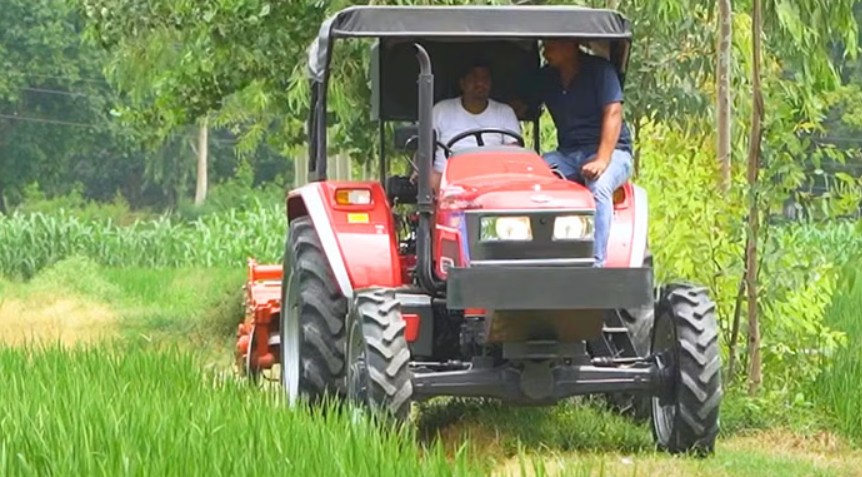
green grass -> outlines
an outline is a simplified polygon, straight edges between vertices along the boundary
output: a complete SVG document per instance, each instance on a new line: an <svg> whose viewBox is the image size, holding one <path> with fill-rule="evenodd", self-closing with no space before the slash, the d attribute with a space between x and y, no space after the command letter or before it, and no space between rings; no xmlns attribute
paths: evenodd
<svg viewBox="0 0 862 477"><path fill-rule="evenodd" d="M35 314L58 298L96 305L113 313L113 324L119 335L131 342L147 343L155 347L171 344L183 345L207 363L230 367L236 326L244 316L242 288L245 277L245 269L192 267L184 268L110 267L102 266L87 258L71 256L46 268L30 281L0 280L0 304L4 298L26 302ZM67 321L86 320L86 316L63 316ZM77 313L86 313L88 309L84 308Z"/></svg>
<svg viewBox="0 0 862 477"><path fill-rule="evenodd" d="M281 400L282 394L253 390L249 386L202 371L188 353L175 349L155 351L126 343L90 348L0 349L0 373L4 378L0 402L4 417L0 421L0 476L86 475L91 476L158 475L163 476L316 475L332 476L473 475L481 471L462 454L449 461L441 446L422 449L408 431L388 432L369 425L365 420L354 421L348 412L333 410L327 413L288 408Z"/></svg>
<svg viewBox="0 0 862 477"><path fill-rule="evenodd" d="M827 315L828 324L846 333L848 341L847 345L834 357L832 362L815 385L813 391L819 402L827 407L832 413L838 430L858 443L862 444L862 407L858 400L862 393L862 273L855 269L850 269L848 278L844 283L844 288L837 294Z"/></svg>
<svg viewBox="0 0 862 477"><path fill-rule="evenodd" d="M115 312L120 342L83 349L66 350L0 349L0 376L4 376L4 390L0 398L0 475L237 475L271 473L286 475L484 475L493 470L504 475L723 475L849 475L845 469L862 468L862 457L844 449L805 454L806 449L778 449L788 441L816 435L834 423L824 419L821 409L776 404L767 397L755 400L728 391L722 410L722 432L716 457L704 460L674 458L654 451L648 423L637 424L603 409L601 405L584 398L548 408L517 408L493 402L444 400L421 405L415 434L389 434L352 421L339 411L325 414L287 409L279 391L254 388L223 377L230 372L235 326L241 316L243 268L108 268L85 258L68 258L46 268L29 282L0 280L0 299L22 300L37 306L54 296L77 298L83 302L103 304ZM836 405L849 401L842 412L859 415L848 396L860 395L858 364L841 375L840 361L831 372ZM836 299L832 313L835 323L855 323L852 313L861 303ZM751 432L771 432L784 429L764 438Z"/></svg>
<svg viewBox="0 0 862 477"><path fill-rule="evenodd" d="M862 463L862 454L842 445L825 445L817 440L823 434L801 432L781 424L797 425L793 412L782 416L774 409L765 416L753 416L754 408L741 396L732 393L722 406L722 428L715 455L706 459L672 456L655 449L648 423L635 423L606 409L598 399L577 399L547 408L522 408L475 400L443 400L422 406L418 418L419 431L425 443L439 437L453 449L465 444L472 454L493 461L496 475L637 476L730 476L769 475L794 476L850 476Z"/></svg>

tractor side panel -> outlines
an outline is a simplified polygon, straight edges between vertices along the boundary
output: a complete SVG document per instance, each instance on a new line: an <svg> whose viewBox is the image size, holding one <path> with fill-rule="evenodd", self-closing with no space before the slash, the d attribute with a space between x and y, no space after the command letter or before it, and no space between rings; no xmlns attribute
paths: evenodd
<svg viewBox="0 0 862 477"><path fill-rule="evenodd" d="M396 287L402 284L400 261L396 239L393 216L381 184L373 181L324 181L311 183L291 191L288 195L287 212L289 221L300 216L309 215L318 233L333 272L343 295L349 299L353 297L353 290L373 286ZM363 195L370 195L370 202L349 204L339 203L335 195L343 196L344 191L359 191Z"/></svg>
<svg viewBox="0 0 862 477"><path fill-rule="evenodd" d="M628 182L621 188L623 194L615 199L613 222L608 244L607 267L641 267L646 253L648 226L648 203L645 189Z"/></svg>

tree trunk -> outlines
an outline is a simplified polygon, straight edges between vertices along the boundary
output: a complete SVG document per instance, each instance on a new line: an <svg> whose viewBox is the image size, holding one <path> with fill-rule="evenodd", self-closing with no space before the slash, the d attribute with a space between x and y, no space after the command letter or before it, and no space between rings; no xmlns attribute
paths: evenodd
<svg viewBox="0 0 862 477"><path fill-rule="evenodd" d="M198 206L204 203L207 193L208 178L207 177L208 151L208 119L204 117L202 125L200 126L197 151L197 165L196 188L194 204Z"/></svg>
<svg viewBox="0 0 862 477"><path fill-rule="evenodd" d="M607 8L611 10L617 10L619 5L619 0L607 0Z"/></svg>
<svg viewBox="0 0 862 477"><path fill-rule="evenodd" d="M716 77L717 81L717 129L718 133L717 154L721 172L720 183L721 190L726 194L730 190L731 184L731 91L730 69L732 46L732 9L731 0L717 0L719 13L718 57Z"/></svg>
<svg viewBox="0 0 862 477"><path fill-rule="evenodd" d="M5 197L5 188L2 183L1 181L0 183L0 214L5 215L8 213Z"/></svg>
<svg viewBox="0 0 862 477"><path fill-rule="evenodd" d="M758 297L757 280L758 272L757 247L759 230L758 183L762 135L761 124L764 112L760 75L761 61L762 11L761 0L754 0L754 9L752 23L753 51L753 68L752 88L753 92L752 121L748 157L748 181L750 197L748 237L746 248L747 259L746 278L748 293L749 353L749 394L753 395L757 392L762 382L760 348L760 334L758 314Z"/></svg>
<svg viewBox="0 0 862 477"><path fill-rule="evenodd" d="M738 347L737 345L739 337L743 302L745 297L746 285L746 281L748 277L747 272L744 273L740 280L735 302L732 326L731 331L731 336L729 340L729 361L727 377L729 383L734 377L736 373L736 366ZM744 254L743 261L747 269L747 249Z"/></svg>

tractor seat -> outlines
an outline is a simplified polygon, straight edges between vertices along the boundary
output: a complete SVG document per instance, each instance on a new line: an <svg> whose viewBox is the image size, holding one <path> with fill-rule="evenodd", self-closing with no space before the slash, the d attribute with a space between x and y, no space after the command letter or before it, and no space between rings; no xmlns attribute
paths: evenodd
<svg viewBox="0 0 862 477"><path fill-rule="evenodd" d="M416 204L418 197L418 185L410 181L410 178L406 176L392 176L387 179L386 187L387 199L391 205L400 204Z"/></svg>

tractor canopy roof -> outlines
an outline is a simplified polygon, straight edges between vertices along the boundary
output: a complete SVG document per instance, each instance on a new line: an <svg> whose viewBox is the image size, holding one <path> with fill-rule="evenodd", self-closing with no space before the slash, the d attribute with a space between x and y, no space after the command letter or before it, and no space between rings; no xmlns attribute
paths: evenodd
<svg viewBox="0 0 862 477"><path fill-rule="evenodd" d="M325 82L334 39L342 37L367 37L424 43L423 40L471 41L486 40L534 40L557 37L577 38L588 41L592 45L601 44L602 55L612 61L620 72L624 71L628 58L631 33L629 21L616 11L576 6L353 6L335 13L322 23L317 39L310 46L308 60L308 73L314 82Z"/></svg>

